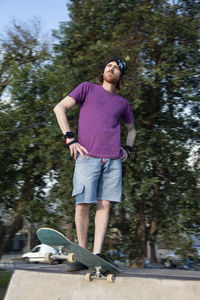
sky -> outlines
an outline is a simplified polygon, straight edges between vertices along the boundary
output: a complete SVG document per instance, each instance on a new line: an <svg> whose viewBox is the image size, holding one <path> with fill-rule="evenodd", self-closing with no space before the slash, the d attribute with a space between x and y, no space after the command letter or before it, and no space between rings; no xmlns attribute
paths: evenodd
<svg viewBox="0 0 200 300"><path fill-rule="evenodd" d="M66 3L69 3L69 0L0 0L0 33L4 33L7 27L11 24L13 19L20 22L29 22L36 16L41 22L42 27L44 32L51 32L52 29L58 29L59 25L59 22L65 21L69 21L68 11L67 8Z"/></svg>

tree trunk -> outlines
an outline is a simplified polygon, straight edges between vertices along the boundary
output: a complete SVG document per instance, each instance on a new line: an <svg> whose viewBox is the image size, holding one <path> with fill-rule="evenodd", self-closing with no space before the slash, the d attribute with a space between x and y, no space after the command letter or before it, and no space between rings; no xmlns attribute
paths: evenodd
<svg viewBox="0 0 200 300"><path fill-rule="evenodd" d="M7 227L5 229L5 234L3 239L0 245L0 257L9 246L12 242L12 240L14 236L14 234L18 232L23 226L23 218L19 213L15 218L13 223Z"/></svg>
<svg viewBox="0 0 200 300"><path fill-rule="evenodd" d="M156 251L155 246L155 241L150 241L150 248L151 262L156 263L157 263Z"/></svg>

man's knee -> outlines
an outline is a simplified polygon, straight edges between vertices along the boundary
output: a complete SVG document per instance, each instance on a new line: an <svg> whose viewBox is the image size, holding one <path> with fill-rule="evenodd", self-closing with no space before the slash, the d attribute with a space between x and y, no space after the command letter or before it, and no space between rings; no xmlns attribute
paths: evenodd
<svg viewBox="0 0 200 300"><path fill-rule="evenodd" d="M110 210L110 201L106 200L99 200L97 205L97 209L100 209L108 211Z"/></svg>
<svg viewBox="0 0 200 300"><path fill-rule="evenodd" d="M80 214L84 214L89 212L90 206L90 204L82 203L83 204L78 204L76 207L76 213Z"/></svg>

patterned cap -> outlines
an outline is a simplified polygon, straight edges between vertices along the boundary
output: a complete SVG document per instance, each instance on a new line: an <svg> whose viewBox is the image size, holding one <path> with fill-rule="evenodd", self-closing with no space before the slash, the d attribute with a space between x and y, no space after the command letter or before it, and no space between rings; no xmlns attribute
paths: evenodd
<svg viewBox="0 0 200 300"><path fill-rule="evenodd" d="M113 61L115 61L118 65L120 69L121 73L121 76L124 76L127 69L127 65L125 61L116 56L115 56L111 58L107 61L106 62L104 68L104 70L108 63L109 63Z"/></svg>

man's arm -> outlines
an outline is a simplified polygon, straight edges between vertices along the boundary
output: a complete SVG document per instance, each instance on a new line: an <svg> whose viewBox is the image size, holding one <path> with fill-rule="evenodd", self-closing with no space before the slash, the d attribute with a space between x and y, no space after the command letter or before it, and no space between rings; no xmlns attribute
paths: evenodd
<svg viewBox="0 0 200 300"><path fill-rule="evenodd" d="M136 130L134 126L134 123L125 123L126 129L127 127L128 133L126 143L127 146L133 147L135 140L137 131L136 133ZM122 155L121 159L123 163L128 157L128 155L127 151L122 148L123 152L123 157Z"/></svg>
<svg viewBox="0 0 200 300"><path fill-rule="evenodd" d="M126 129L127 127L128 133L126 142L126 146L127 145L132 147L134 144L136 136L136 132L137 134L135 127L134 128L134 123L132 123L126 124L125 122Z"/></svg>
<svg viewBox="0 0 200 300"><path fill-rule="evenodd" d="M53 110L56 115L57 120L63 134L63 135L67 132L65 131L70 131L70 128L66 114L67 109L68 110L76 104L76 102L74 98L67 96L55 106Z"/></svg>
<svg viewBox="0 0 200 300"><path fill-rule="evenodd" d="M63 134L63 136L66 132L71 130L70 127L67 117L66 113L67 111L68 110L76 104L76 103L75 99L69 96L67 96L56 105L53 110L56 115L57 120ZM75 143L69 146L70 150L70 153L76 160L77 154L78 151L83 158L84 158L84 152L88 154L88 151L82 146L78 143ZM75 139L73 138L69 139L68 137L67 142L69 143Z"/></svg>

